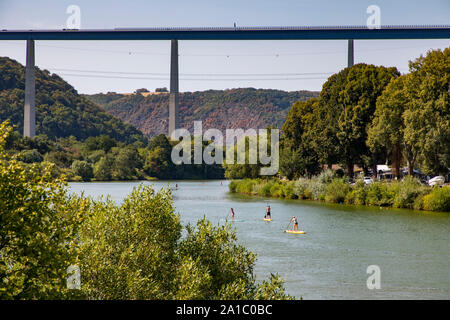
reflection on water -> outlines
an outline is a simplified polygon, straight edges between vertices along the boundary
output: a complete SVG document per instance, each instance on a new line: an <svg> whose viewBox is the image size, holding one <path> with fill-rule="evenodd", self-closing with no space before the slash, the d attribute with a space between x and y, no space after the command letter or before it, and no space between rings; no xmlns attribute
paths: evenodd
<svg viewBox="0 0 450 320"><path fill-rule="evenodd" d="M376 208L335 205L296 200L288 201L228 194L228 182L210 181L142 182L152 184L158 189L178 184L178 189L172 190L176 209L183 224L192 223L205 216L214 223L223 224L226 219L230 220L229 211L232 206L238 221L232 222L241 244L258 254L255 271L259 280L266 278L272 273L279 273L286 281L286 287L289 294L306 299L450 299L450 214ZM109 195L114 201L121 202L131 190L141 182L108 182L104 183L70 183L71 191L94 197ZM366 272L368 265L378 265L381 270L381 290L367 290L366 281L369 276ZM287 234L283 232L293 215L299 219L299 229L307 231L306 235ZM263 222L265 207L269 203L272 209L273 222Z"/></svg>

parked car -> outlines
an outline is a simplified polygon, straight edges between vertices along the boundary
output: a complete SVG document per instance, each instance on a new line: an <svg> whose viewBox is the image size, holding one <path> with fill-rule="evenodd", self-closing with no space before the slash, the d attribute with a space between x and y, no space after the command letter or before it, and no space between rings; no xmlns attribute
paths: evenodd
<svg viewBox="0 0 450 320"><path fill-rule="evenodd" d="M372 182L373 184L373 179L370 177L364 177L363 182L367 185L371 184Z"/></svg>
<svg viewBox="0 0 450 320"><path fill-rule="evenodd" d="M440 186L444 184L445 180L446 179L442 176L436 176L434 177L428 181L428 185L431 186L436 186L434 185Z"/></svg>

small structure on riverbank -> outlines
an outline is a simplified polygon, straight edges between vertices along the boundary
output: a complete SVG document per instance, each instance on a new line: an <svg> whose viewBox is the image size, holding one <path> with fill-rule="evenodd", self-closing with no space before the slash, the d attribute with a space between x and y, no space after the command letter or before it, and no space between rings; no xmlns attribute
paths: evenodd
<svg viewBox="0 0 450 320"><path fill-rule="evenodd" d="M378 165L376 166L377 174L377 178L381 180L382 179L393 179L394 176L392 171L390 167L387 165Z"/></svg>

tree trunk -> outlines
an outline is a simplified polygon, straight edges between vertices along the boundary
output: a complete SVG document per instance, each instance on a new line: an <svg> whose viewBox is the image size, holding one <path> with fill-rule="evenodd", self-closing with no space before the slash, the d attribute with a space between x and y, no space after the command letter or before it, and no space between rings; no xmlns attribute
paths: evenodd
<svg viewBox="0 0 450 320"><path fill-rule="evenodd" d="M401 149L399 145L397 144L396 143L393 147L392 155L391 159L392 163L392 168L394 172L396 178L399 179L400 177L400 172L401 154Z"/></svg>
<svg viewBox="0 0 450 320"><path fill-rule="evenodd" d="M407 160L408 170L408 175L412 176L414 172L413 171L413 162L409 159Z"/></svg>
<svg viewBox="0 0 450 320"><path fill-rule="evenodd" d="M347 174L350 179L353 179L354 177L354 166L353 162L349 161L348 160L346 164L347 166Z"/></svg>
<svg viewBox="0 0 450 320"><path fill-rule="evenodd" d="M378 175L377 170L377 158L375 154L376 153L371 153L371 168L373 173L373 177L376 179Z"/></svg>
<svg viewBox="0 0 450 320"><path fill-rule="evenodd" d="M414 174L414 167L416 155L414 154L410 148L406 147L405 150L406 157L408 169L408 175L413 176Z"/></svg>

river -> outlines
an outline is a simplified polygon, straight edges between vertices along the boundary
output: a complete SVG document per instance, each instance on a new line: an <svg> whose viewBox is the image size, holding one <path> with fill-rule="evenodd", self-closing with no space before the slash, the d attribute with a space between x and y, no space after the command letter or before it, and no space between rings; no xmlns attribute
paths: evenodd
<svg viewBox="0 0 450 320"><path fill-rule="evenodd" d="M332 205L307 201L252 197L228 193L228 181L194 181L170 181L171 187L178 183L178 190L173 191L176 210L180 215L182 224L194 223L205 215L211 222L223 224L230 208L234 208L237 222L232 222L236 230L239 242L259 256L255 266L256 280L264 280L272 273L278 273L284 278L287 293L305 299L450 299L450 214L394 209L389 210L370 207ZM69 183L71 191L94 197L110 195L112 199L120 203L133 188L141 183L154 185L156 189L167 187L168 181L147 182ZM369 265L378 265L380 272L380 289L368 289L367 280L371 275L366 272ZM298 217L300 229L307 231L305 235L288 234L283 232L292 216ZM262 221L267 203L271 205L273 222Z"/></svg>

